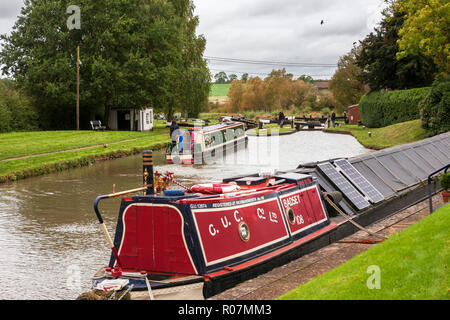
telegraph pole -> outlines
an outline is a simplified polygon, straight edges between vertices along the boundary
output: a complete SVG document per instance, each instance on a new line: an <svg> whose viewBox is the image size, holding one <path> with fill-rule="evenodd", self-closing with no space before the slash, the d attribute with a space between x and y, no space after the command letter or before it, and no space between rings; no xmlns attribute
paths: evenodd
<svg viewBox="0 0 450 320"><path fill-rule="evenodd" d="M77 131L80 130L79 117L79 98L80 90L79 86L80 78L80 65L79 60L80 52L80 48L81 47L77 46L77 92L76 111L76 121Z"/></svg>
<svg viewBox="0 0 450 320"><path fill-rule="evenodd" d="M81 30L81 8L75 5L71 5L67 8L66 13L70 15L66 24L69 31L74 29ZM76 130L80 130L79 117L79 106L80 90L79 85L80 87L80 47L78 44L77 49L77 55L76 53L77 59L77 87L76 110Z"/></svg>

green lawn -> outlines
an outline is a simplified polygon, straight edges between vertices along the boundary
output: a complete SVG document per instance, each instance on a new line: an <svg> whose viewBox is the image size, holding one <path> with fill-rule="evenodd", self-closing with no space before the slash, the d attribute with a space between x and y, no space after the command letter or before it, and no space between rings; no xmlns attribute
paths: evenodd
<svg viewBox="0 0 450 320"><path fill-rule="evenodd" d="M337 130L350 131L357 139L361 144L367 147L371 147L377 149L381 149L425 139L427 135L426 131L421 126L421 119L401 123L382 128L363 128L362 126L354 125L342 125L333 129ZM370 138L368 133L371 132L372 136Z"/></svg>
<svg viewBox="0 0 450 320"><path fill-rule="evenodd" d="M211 87L210 96L227 96L229 89L231 86L231 84L212 84Z"/></svg>
<svg viewBox="0 0 450 320"><path fill-rule="evenodd" d="M84 165L91 163L99 158L117 157L136 153L148 148L159 149L170 141L168 130L162 123L157 123L153 132L129 132L107 131L102 132L86 131L54 131L10 133L0 134L0 177L0 181L15 180L27 177ZM1 160L16 158L30 155L35 155L27 158L5 161ZM91 147L87 149L75 150L72 149ZM54 152L71 150L67 152L54 153ZM43 153L51 153L44 155L39 155Z"/></svg>
<svg viewBox="0 0 450 320"><path fill-rule="evenodd" d="M426 300L450 299L450 206L449 204L400 233L394 235L384 242L373 246L367 251L331 271L313 279L309 282L277 299L284 300ZM367 283L374 285L373 279L368 279L374 275L370 269L371 265L379 267L379 288L369 289Z"/></svg>

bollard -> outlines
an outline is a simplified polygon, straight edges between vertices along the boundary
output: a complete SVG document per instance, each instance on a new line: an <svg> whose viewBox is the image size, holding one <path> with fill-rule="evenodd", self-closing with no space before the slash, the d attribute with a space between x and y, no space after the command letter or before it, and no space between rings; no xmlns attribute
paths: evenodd
<svg viewBox="0 0 450 320"><path fill-rule="evenodd" d="M146 195L153 195L154 193L154 181L153 160L153 152L150 150L145 150L147 151L143 151L143 181L144 187L147 187Z"/></svg>

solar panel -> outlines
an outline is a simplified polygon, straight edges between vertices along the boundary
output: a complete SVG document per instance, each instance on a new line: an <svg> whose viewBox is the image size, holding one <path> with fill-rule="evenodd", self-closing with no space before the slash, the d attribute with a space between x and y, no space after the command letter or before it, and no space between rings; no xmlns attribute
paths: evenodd
<svg viewBox="0 0 450 320"><path fill-rule="evenodd" d="M377 203L385 200L385 197L365 178L348 160L342 159L334 161L334 163L347 178L373 203Z"/></svg>
<svg viewBox="0 0 450 320"><path fill-rule="evenodd" d="M326 163L318 164L318 167L329 179L343 194L359 211L370 206L370 204L342 174L338 172L334 166L331 163L327 162Z"/></svg>

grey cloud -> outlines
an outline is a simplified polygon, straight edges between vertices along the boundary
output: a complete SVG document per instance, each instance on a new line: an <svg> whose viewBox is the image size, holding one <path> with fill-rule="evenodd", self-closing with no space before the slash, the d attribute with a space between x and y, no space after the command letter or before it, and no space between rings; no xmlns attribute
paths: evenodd
<svg viewBox="0 0 450 320"><path fill-rule="evenodd" d="M0 3L0 19L5 19L10 20L15 19L19 15L21 7L23 6L23 0L1 0Z"/></svg>

